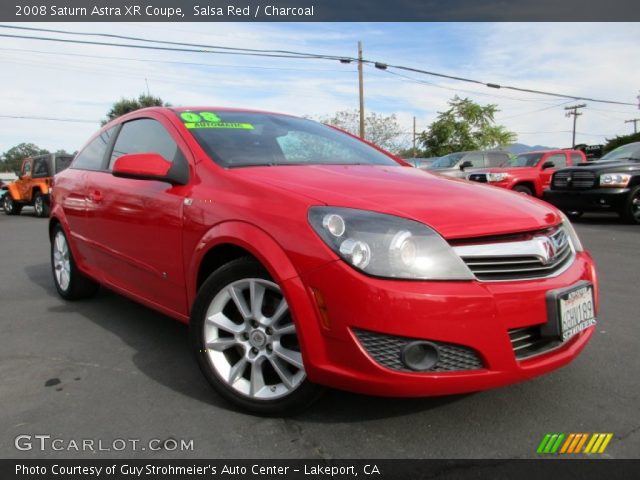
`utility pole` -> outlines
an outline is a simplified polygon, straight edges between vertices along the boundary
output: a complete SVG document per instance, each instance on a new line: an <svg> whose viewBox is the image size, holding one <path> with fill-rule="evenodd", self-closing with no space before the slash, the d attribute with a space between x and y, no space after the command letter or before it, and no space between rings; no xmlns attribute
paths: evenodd
<svg viewBox="0 0 640 480"><path fill-rule="evenodd" d="M640 119L636 118L635 119L625 120L625 123L633 123L634 125L634 134L638 133L637 132L637 123L640 122Z"/></svg>
<svg viewBox="0 0 640 480"><path fill-rule="evenodd" d="M573 123L572 144L572 148L575 148L576 126L577 117L583 114L578 112L578 109L584 108L588 105L584 104L577 105L565 107L565 110L567 110L566 117L573 116Z"/></svg>
<svg viewBox="0 0 640 480"><path fill-rule="evenodd" d="M413 116L413 157L415 158L417 157L416 148L416 118L417 117Z"/></svg>
<svg viewBox="0 0 640 480"><path fill-rule="evenodd" d="M364 101L363 78L363 65L362 42L358 40L358 65L359 87L359 134L360 138L365 139L365 122Z"/></svg>

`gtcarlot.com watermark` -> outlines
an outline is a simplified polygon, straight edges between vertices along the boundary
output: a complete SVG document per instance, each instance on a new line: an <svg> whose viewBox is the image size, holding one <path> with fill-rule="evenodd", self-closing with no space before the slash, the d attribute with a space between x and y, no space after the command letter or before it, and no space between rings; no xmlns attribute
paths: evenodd
<svg viewBox="0 0 640 480"><path fill-rule="evenodd" d="M194 451L194 440L168 438L162 439L154 438L146 440L135 438L118 438L107 440L103 439L87 438L73 439L56 437L45 434L22 434L15 437L14 442L15 448L20 451L53 451L76 452L102 452L135 451Z"/></svg>

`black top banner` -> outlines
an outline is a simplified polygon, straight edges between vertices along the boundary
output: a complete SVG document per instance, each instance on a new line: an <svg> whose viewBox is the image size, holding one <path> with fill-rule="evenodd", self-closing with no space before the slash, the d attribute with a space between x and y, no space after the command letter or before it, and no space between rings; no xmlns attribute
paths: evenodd
<svg viewBox="0 0 640 480"><path fill-rule="evenodd" d="M252 22L318 22L341 21L374 22L473 21L542 21L607 22L640 21L640 10L637 0L146 0L140 1L96 0L4 0L0 4L0 21L37 22L61 21L66 22L94 21L99 22L196 22Z"/></svg>

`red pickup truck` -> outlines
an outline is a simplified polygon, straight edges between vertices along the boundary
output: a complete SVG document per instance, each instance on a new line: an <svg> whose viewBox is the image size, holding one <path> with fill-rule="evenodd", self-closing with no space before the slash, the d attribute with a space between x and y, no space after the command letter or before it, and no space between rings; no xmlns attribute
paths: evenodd
<svg viewBox="0 0 640 480"><path fill-rule="evenodd" d="M586 161L585 153L577 150L549 150L523 153L510 160L503 167L486 169L471 173L467 176L468 180L490 184L496 186L510 189L524 194L542 197L544 189L548 188L553 174L557 169L575 165Z"/></svg>

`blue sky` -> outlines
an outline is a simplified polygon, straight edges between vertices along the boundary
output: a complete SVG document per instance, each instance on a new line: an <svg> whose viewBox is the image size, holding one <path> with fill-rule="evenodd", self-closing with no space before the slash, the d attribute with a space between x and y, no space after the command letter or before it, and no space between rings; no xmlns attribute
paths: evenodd
<svg viewBox="0 0 640 480"><path fill-rule="evenodd" d="M110 47L66 44L2 38L0 47L0 153L21 142L32 142L49 149L77 150L95 130L113 102L122 97L133 97L145 91L147 81L151 92L176 105L213 105L255 108L318 117L358 106L356 66L333 61L259 58L205 53L162 52ZM128 23L66 24L18 24L22 25L74 31L112 33L156 39L237 47L298 50L333 55L355 56L357 40L363 40L365 58L492 82L576 95L636 102L640 83L640 56L636 54L640 39L638 24L486 23L204 23L132 24ZM496 103L501 110L496 119L518 134L519 143L569 146L571 123L563 108L574 101L486 87L410 73L404 78L371 68L365 68L365 109L398 116L409 142L412 119L416 115L419 130L426 128L453 95L467 96L480 103ZM607 137L632 132L632 126L623 120L640 116L637 106L608 105L589 102L578 122L577 142L600 143ZM69 122L2 118L1 115L52 117L85 120L89 122ZM75 38L69 35L1 30L8 33Z"/></svg>

